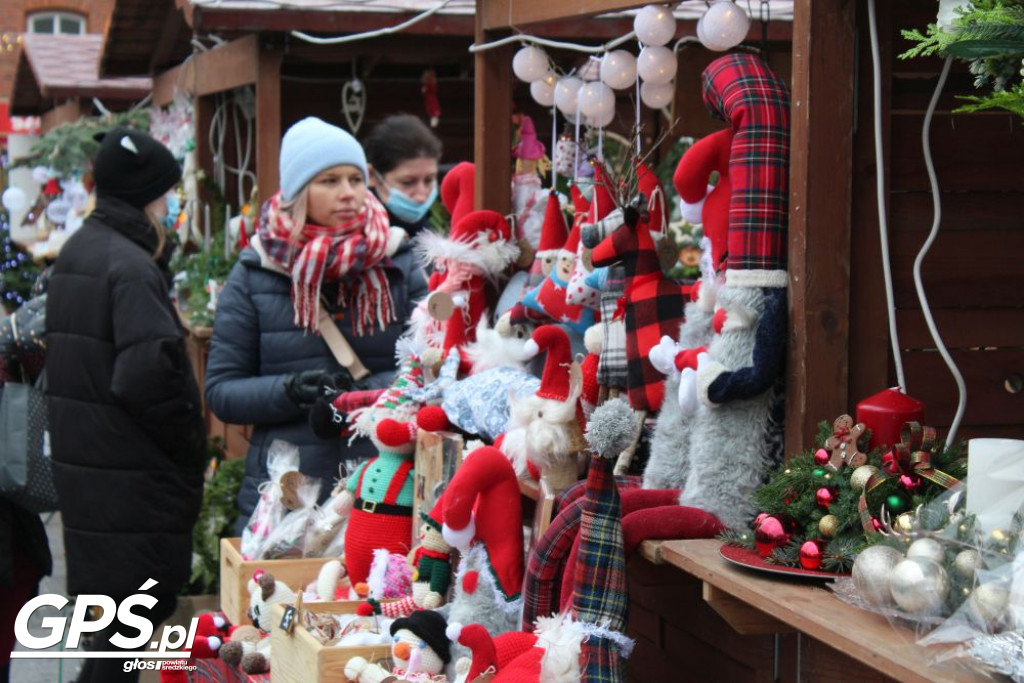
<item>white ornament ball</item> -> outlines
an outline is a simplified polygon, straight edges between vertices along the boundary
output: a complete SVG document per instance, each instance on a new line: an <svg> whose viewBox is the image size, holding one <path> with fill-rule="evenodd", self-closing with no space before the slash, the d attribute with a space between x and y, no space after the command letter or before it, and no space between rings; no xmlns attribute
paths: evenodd
<svg viewBox="0 0 1024 683"><path fill-rule="evenodd" d="M65 223L72 207L70 202L63 198L56 198L47 205L45 212L48 219L53 223L61 225Z"/></svg>
<svg viewBox="0 0 1024 683"><path fill-rule="evenodd" d="M873 474L877 471L877 467L870 465L862 465L854 470L851 476L850 482L852 490L857 493L863 492L868 481Z"/></svg>
<svg viewBox="0 0 1024 683"><path fill-rule="evenodd" d="M704 15L699 23L700 32L698 36L704 46L713 51L726 51L736 46L746 38L750 27L750 19L742 7L729 0L721 0L711 6Z"/></svg>
<svg viewBox="0 0 1024 683"><path fill-rule="evenodd" d="M37 184L42 185L46 184L49 179L49 169L44 166L38 166L33 168L31 174L33 179Z"/></svg>
<svg viewBox="0 0 1024 683"><path fill-rule="evenodd" d="M890 582L893 569L903 558L902 554L894 548L883 545L875 545L867 548L858 555L854 563L852 571L852 578L860 596L871 605L880 606L891 606L893 602L890 586Z"/></svg>
<svg viewBox="0 0 1024 683"><path fill-rule="evenodd" d="M670 7L656 5L649 5L642 8L634 18L634 30L639 41L646 45L659 46L664 45L674 37L676 28L676 22Z"/></svg>
<svg viewBox="0 0 1024 683"><path fill-rule="evenodd" d="M665 84L671 81L677 73L677 62L675 53L667 47L655 46L649 46L642 49L637 60L637 70L640 77L643 81L653 84Z"/></svg>
<svg viewBox="0 0 1024 683"><path fill-rule="evenodd" d="M945 558L945 552L941 543L931 538L921 538L912 542L906 553L907 558L919 557L930 560L937 563L942 564Z"/></svg>
<svg viewBox="0 0 1024 683"><path fill-rule="evenodd" d="M627 89L635 83L637 76L636 58L626 50L615 50L605 54L601 61L600 72L600 79L610 87L616 89Z"/></svg>
<svg viewBox="0 0 1024 683"><path fill-rule="evenodd" d="M594 116L587 116L586 121L587 125L597 128L603 128L608 126L615 119L615 111L614 108L600 115Z"/></svg>
<svg viewBox="0 0 1024 683"><path fill-rule="evenodd" d="M983 566L980 554L977 550L971 549L966 549L957 554L954 560L954 567L957 574L963 578L969 580L973 578L977 570Z"/></svg>
<svg viewBox="0 0 1024 683"><path fill-rule="evenodd" d="M581 114L588 117L605 118L609 112L614 112L615 106L615 94L609 86L600 81L593 81L585 84L579 91L578 104Z"/></svg>
<svg viewBox="0 0 1024 683"><path fill-rule="evenodd" d="M640 90L641 101L647 106L654 109L660 109L669 105L672 101L675 90L675 83L670 81L664 84L653 84L649 82L642 82Z"/></svg>
<svg viewBox="0 0 1024 683"><path fill-rule="evenodd" d="M584 83L579 78L573 77L567 77L558 81L555 86L554 95L554 103L563 114L570 117L575 117L577 111L579 91Z"/></svg>
<svg viewBox="0 0 1024 683"><path fill-rule="evenodd" d="M968 600L968 610L972 620L983 629L990 632L998 629L1004 617L1009 597L1009 590L995 583L983 583L974 588Z"/></svg>
<svg viewBox="0 0 1024 683"><path fill-rule="evenodd" d="M548 57L543 49L532 45L521 48L515 55L513 59L513 71L517 78L526 82L532 82L543 78L548 71Z"/></svg>
<svg viewBox="0 0 1024 683"><path fill-rule="evenodd" d="M944 604L949 592L950 584L945 569L937 563L922 557L911 557L903 560L897 564L892 573L890 587L893 598L898 606L906 612L914 614L931 614L939 611Z"/></svg>
<svg viewBox="0 0 1024 683"><path fill-rule="evenodd" d="M530 93L534 100L540 105L545 107L549 107L553 105L555 100L555 89L553 85L549 83L544 79L533 81L530 85Z"/></svg>
<svg viewBox="0 0 1024 683"><path fill-rule="evenodd" d="M27 208L28 200L24 191L20 187L12 186L6 189L2 195L2 203L5 209L12 213L17 213L22 211Z"/></svg>

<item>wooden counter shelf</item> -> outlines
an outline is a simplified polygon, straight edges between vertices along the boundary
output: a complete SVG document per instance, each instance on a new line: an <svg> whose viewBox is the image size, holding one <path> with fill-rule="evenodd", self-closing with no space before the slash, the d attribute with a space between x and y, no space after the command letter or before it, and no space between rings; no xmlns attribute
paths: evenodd
<svg viewBox="0 0 1024 683"><path fill-rule="evenodd" d="M738 634L745 636L792 634L809 637L837 651L836 655L854 660L887 678L909 683L939 681L961 682L1003 680L969 670L954 663L942 666L930 666L928 659L936 652L916 646L914 634L908 629L891 625L883 616L848 605L835 597L822 581L795 580L733 566L720 556L720 540L699 540L647 541L640 547L640 556L651 564L676 567L699 581L702 600Z"/></svg>

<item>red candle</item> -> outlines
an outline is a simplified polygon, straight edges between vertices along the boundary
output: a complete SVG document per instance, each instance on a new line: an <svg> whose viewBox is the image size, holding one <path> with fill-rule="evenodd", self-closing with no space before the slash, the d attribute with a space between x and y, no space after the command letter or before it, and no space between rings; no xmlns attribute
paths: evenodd
<svg viewBox="0 0 1024 683"><path fill-rule="evenodd" d="M924 403L904 394L897 387L882 391L859 402L856 408L856 422L863 423L871 430L870 449L881 448L899 443L901 427L908 421L924 422Z"/></svg>

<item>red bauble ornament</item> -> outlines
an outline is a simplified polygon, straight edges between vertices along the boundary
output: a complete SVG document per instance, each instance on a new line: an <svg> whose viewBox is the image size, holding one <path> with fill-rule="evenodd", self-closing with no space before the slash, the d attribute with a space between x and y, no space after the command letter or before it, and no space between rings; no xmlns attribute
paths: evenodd
<svg viewBox="0 0 1024 683"><path fill-rule="evenodd" d="M755 545L759 554L763 557L770 557L774 549L788 543L789 537L781 521L777 517L765 515L755 527Z"/></svg>
<svg viewBox="0 0 1024 683"><path fill-rule="evenodd" d="M873 517L871 520L872 525L875 531L877 531L881 529L882 525L878 519Z"/></svg>
<svg viewBox="0 0 1024 683"><path fill-rule="evenodd" d="M916 492L921 486L921 480L917 477L906 475L900 475L900 484L905 490L911 493Z"/></svg>
<svg viewBox="0 0 1024 683"><path fill-rule="evenodd" d="M816 502L820 507L827 508L835 501L835 495L831 490L825 487L821 487L816 493Z"/></svg>
<svg viewBox="0 0 1024 683"><path fill-rule="evenodd" d="M856 421L863 424L872 431L869 448L873 449L900 443L900 432L903 425L910 420L924 424L924 404L902 393L898 388L884 390L857 403Z"/></svg>
<svg viewBox="0 0 1024 683"><path fill-rule="evenodd" d="M803 568L809 570L819 570L822 560L820 546L814 541L807 541L801 547L799 553L800 563Z"/></svg>
<svg viewBox="0 0 1024 683"><path fill-rule="evenodd" d="M823 448L819 448L815 453L814 457L814 461L816 465L823 466L828 463L830 459L830 453Z"/></svg>

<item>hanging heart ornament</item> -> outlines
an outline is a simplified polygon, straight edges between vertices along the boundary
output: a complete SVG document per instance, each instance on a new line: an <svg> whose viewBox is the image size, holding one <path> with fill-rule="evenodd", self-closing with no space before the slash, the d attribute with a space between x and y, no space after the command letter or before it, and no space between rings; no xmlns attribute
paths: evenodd
<svg viewBox="0 0 1024 683"><path fill-rule="evenodd" d="M356 77L344 84L342 90L342 112L353 134L357 134L364 118L366 106L366 90L364 84Z"/></svg>

